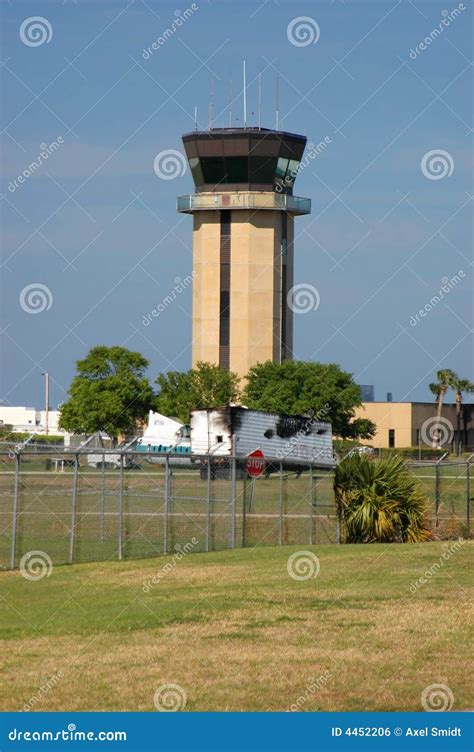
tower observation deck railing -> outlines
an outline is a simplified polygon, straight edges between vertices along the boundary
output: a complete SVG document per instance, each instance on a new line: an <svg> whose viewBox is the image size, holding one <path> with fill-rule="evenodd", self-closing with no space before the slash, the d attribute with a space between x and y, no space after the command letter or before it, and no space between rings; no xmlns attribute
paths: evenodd
<svg viewBox="0 0 474 752"><path fill-rule="evenodd" d="M177 198L177 212L190 213L201 210L243 209L285 211L297 215L309 214L311 210L311 199L284 194L280 194L269 191L257 192L234 192L217 193L211 192L185 195Z"/></svg>

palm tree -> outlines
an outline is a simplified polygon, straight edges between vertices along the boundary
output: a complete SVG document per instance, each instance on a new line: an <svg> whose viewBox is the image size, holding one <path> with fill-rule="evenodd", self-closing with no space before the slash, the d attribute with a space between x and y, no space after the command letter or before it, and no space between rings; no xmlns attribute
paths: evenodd
<svg viewBox="0 0 474 752"><path fill-rule="evenodd" d="M334 482L335 496L339 519L347 543L402 542L422 542L432 537L426 521L428 509L426 499L401 457L393 456L377 460L371 460L365 455L354 454L347 457L336 467Z"/></svg>
<svg viewBox="0 0 474 752"><path fill-rule="evenodd" d="M457 454L459 455L461 451L461 416L462 406L463 392L474 393L474 383L466 379L461 379L455 373L455 378L451 384L452 388L456 391L456 408L457 430Z"/></svg>
<svg viewBox="0 0 474 752"><path fill-rule="evenodd" d="M456 373L450 369L441 369L436 373L437 382L428 384L431 391L436 397L437 410L436 415L438 426L440 421L444 398L449 388L453 387L458 377ZM439 426L433 433L433 447L439 447L441 434Z"/></svg>

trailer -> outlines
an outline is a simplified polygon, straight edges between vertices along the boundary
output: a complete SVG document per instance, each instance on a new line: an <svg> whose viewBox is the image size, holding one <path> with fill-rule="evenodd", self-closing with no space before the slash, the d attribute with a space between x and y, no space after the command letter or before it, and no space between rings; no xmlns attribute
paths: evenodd
<svg viewBox="0 0 474 752"><path fill-rule="evenodd" d="M290 415L250 410L240 406L228 406L228 407L192 410L190 418L191 434L191 459L198 463L200 455L209 455L214 456L212 477L217 477L218 468L226 469L229 465L229 458L235 457L241 473L249 455L256 450L262 451L266 461L267 473L278 470L280 466L297 471L311 463L316 468L332 469L335 465L332 441L332 428L330 423L320 421L310 416Z"/></svg>

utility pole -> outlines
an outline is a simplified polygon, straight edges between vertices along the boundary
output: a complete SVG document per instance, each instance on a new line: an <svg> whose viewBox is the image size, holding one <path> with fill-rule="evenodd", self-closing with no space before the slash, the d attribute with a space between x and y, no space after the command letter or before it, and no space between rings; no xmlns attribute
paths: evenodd
<svg viewBox="0 0 474 752"><path fill-rule="evenodd" d="M45 372L41 374L45 377L45 435L48 435L49 431L49 373Z"/></svg>

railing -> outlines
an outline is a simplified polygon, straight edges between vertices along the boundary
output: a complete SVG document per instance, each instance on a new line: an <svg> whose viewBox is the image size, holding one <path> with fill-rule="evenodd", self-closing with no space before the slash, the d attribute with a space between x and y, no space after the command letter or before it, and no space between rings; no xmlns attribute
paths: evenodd
<svg viewBox="0 0 474 752"><path fill-rule="evenodd" d="M180 196L177 200L177 211L187 213L202 210L240 209L285 211L297 215L309 214L311 210L311 199L284 194L280 194L269 191L260 192L205 193Z"/></svg>

